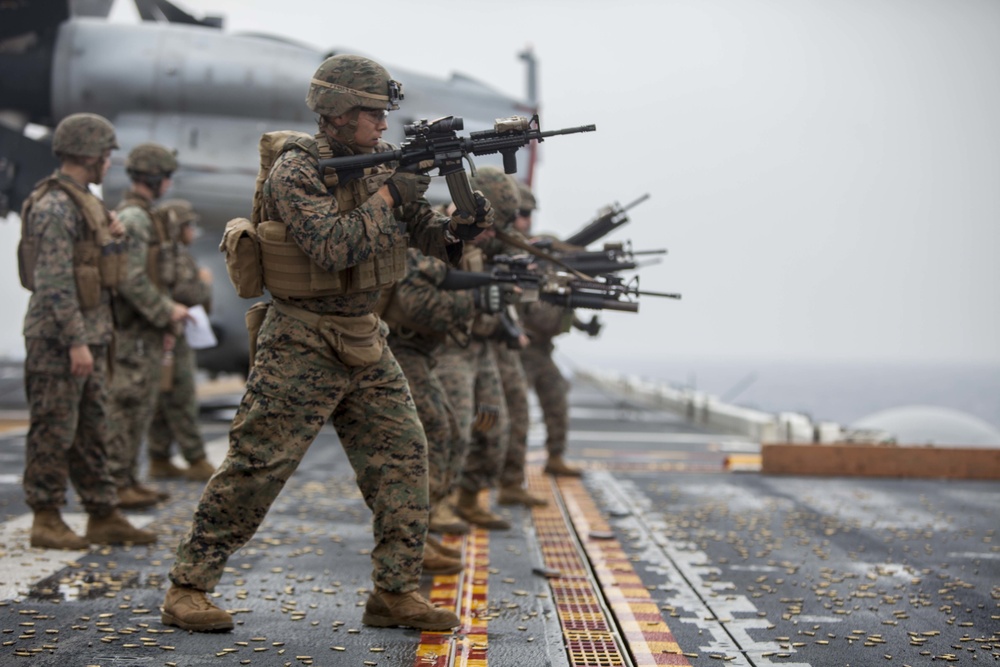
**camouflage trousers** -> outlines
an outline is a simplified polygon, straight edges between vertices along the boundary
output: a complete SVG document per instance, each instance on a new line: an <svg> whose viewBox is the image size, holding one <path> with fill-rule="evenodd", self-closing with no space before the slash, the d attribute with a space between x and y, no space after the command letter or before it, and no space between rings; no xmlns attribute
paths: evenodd
<svg viewBox="0 0 1000 667"><path fill-rule="evenodd" d="M25 388L30 416L30 424L26 439L26 460L23 480L26 502L33 510L54 509L65 506L68 482L72 483L88 513L97 516L107 515L117 504L116 489L109 473L106 450L107 434L106 406L108 401L107 378L108 359L106 346L90 346L94 360L94 371L84 378L71 376L68 348L56 341L41 339L26 339Z"/></svg>
<svg viewBox="0 0 1000 667"><path fill-rule="evenodd" d="M195 382L196 366L195 353L183 335L176 339L174 351L173 385L170 391L160 391L148 433L148 453L151 458L168 459L171 455L171 444L177 442L181 455L189 463L205 458L205 444L197 424L199 411Z"/></svg>
<svg viewBox="0 0 1000 667"><path fill-rule="evenodd" d="M525 471L528 429L530 420L528 405L528 386L519 351L512 349L501 343L496 345L496 355L510 423L509 438L500 479L501 486L522 486L525 481Z"/></svg>
<svg viewBox="0 0 1000 667"><path fill-rule="evenodd" d="M438 363L433 372L441 382L456 418L460 435L456 441L461 450L455 455L462 466L458 479L458 487L475 492L496 486L503 465L509 432L509 421L492 342L472 339L466 349L449 342L434 355ZM481 427L473 431L473 423L478 418Z"/></svg>
<svg viewBox="0 0 1000 667"><path fill-rule="evenodd" d="M116 330L115 364L112 375L110 396L108 454L110 472L118 488L124 488L138 484L138 463L142 443L149 429L158 395L163 354L163 331L140 325Z"/></svg>
<svg viewBox="0 0 1000 667"><path fill-rule="evenodd" d="M429 511L426 440L404 375L387 345L378 361L365 366L347 367L316 328L270 307L259 332L256 356L243 399L231 426L227 456L205 488L189 530L179 544L170 577L175 584L208 591L216 587L229 557L255 534L271 506L323 426L331 419L352 467L362 496L373 514L372 579L377 586L393 592L408 592L418 588Z"/></svg>
<svg viewBox="0 0 1000 667"><path fill-rule="evenodd" d="M432 372L434 359L426 353L408 346L395 343L391 335L389 340L394 354L408 382L427 439L429 499L432 507L448 496L454 487L462 465L462 459L458 456L460 449L456 443L459 437L458 423L440 381Z"/></svg>
<svg viewBox="0 0 1000 667"><path fill-rule="evenodd" d="M567 393L569 389L569 383L563 376L552 357L553 347L551 343L533 344L521 351L521 356L528 383L536 392L546 428L546 439L545 446L549 457L562 456L566 450L568 427L568 406Z"/></svg>

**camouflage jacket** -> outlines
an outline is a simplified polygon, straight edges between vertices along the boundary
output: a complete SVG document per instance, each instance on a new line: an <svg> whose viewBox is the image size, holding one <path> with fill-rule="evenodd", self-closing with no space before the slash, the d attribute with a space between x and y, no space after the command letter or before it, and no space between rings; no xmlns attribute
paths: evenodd
<svg viewBox="0 0 1000 667"><path fill-rule="evenodd" d="M445 235L449 218L433 210L426 200L394 209L380 197L373 195L354 210L340 212L337 198L327 188L319 171L317 159L304 149L295 147L284 151L275 162L263 187L263 219L281 221L287 226L287 233L316 264L328 271L338 271L367 260L375 253L390 248L408 236L408 244L426 255L444 260L448 258L449 248ZM297 306L313 312L350 316L358 316L372 313L379 298L379 290L343 295L291 300Z"/></svg>
<svg viewBox="0 0 1000 667"><path fill-rule="evenodd" d="M196 261L186 246L178 244L177 251L176 280L171 292L174 300L186 306L203 305L208 311L212 293L211 286L201 280L198 274L199 268Z"/></svg>
<svg viewBox="0 0 1000 667"><path fill-rule="evenodd" d="M154 243L159 243L152 216L152 202L131 191L126 193L118 212L119 219L126 229L128 240L127 278L119 285L116 306L120 326L127 326L138 319L155 328L165 328L169 325L173 302L167 290L159 288L149 276L149 254Z"/></svg>
<svg viewBox="0 0 1000 667"><path fill-rule="evenodd" d="M35 289L30 298L23 326L24 337L56 340L67 347L81 344L108 345L112 339L113 325L109 290L102 290L100 306L85 311L81 310L77 296L73 257L74 244L86 232L87 224L82 214L66 193L54 188L35 204L27 221L27 229L37 239L38 251L35 268ZM59 175L74 187L85 188L67 177Z"/></svg>
<svg viewBox="0 0 1000 667"><path fill-rule="evenodd" d="M390 346L405 345L430 354L443 340L448 331L456 327L463 327L476 312L472 292L468 290L445 291L437 287L447 275L448 267L442 260L424 255L414 248L409 248L407 256L407 274L393 287L392 304L399 309L411 325L422 328L422 332L390 320L391 335Z"/></svg>

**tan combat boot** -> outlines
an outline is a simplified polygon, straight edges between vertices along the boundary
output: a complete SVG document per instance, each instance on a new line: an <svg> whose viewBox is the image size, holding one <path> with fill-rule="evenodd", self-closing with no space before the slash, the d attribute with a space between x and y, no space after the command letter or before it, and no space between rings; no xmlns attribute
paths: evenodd
<svg viewBox="0 0 1000 667"><path fill-rule="evenodd" d="M215 468L212 464L208 462L207 458L202 458L189 464L189 468L182 473L186 479L190 481L195 481L204 482L208 481L215 472Z"/></svg>
<svg viewBox="0 0 1000 667"><path fill-rule="evenodd" d="M170 459L158 458L150 458L148 474L150 479L177 479L182 478L185 474L185 470L174 465Z"/></svg>
<svg viewBox="0 0 1000 667"><path fill-rule="evenodd" d="M151 507L160 502L156 496L142 493L134 486L118 488L117 494L120 508L125 509L141 509Z"/></svg>
<svg viewBox="0 0 1000 667"><path fill-rule="evenodd" d="M425 545L422 564L424 574L456 574L462 571L463 567L461 559L448 556L437 549L434 544L428 541Z"/></svg>
<svg viewBox="0 0 1000 667"><path fill-rule="evenodd" d="M110 545L133 544L137 545L152 544L158 539L155 533L134 527L116 508L109 515L101 517L89 516L87 525L86 536L90 543Z"/></svg>
<svg viewBox="0 0 1000 667"><path fill-rule="evenodd" d="M30 546L38 548L76 550L85 550L89 548L89 540L75 534L64 522L58 509L35 510L30 538Z"/></svg>
<svg viewBox="0 0 1000 667"><path fill-rule="evenodd" d="M438 539L428 534L426 538L426 544L429 544L440 553L450 557L460 559L462 556L462 549L457 549L443 545Z"/></svg>
<svg viewBox="0 0 1000 667"><path fill-rule="evenodd" d="M470 529L468 523L457 516L448 500L438 503L432 508L429 520L429 529L435 532L451 534L467 534Z"/></svg>
<svg viewBox="0 0 1000 667"><path fill-rule="evenodd" d="M507 530L511 528L511 523L478 504L478 494L463 489L459 491L458 502L455 508L456 514L467 522L490 530Z"/></svg>
<svg viewBox="0 0 1000 667"><path fill-rule="evenodd" d="M231 615L211 602L205 592L192 588L173 585L168 590L161 611L161 620L163 624L197 632L211 632L232 631L234 624Z"/></svg>
<svg viewBox="0 0 1000 667"><path fill-rule="evenodd" d="M439 608L415 591L404 593L393 593L377 588L368 597L362 619L363 624L378 627L393 627L404 626L433 631L444 631L457 627L461 622L453 612Z"/></svg>
<svg viewBox="0 0 1000 667"><path fill-rule="evenodd" d="M544 468L544 472L548 474L558 476L579 477L583 474L582 470L569 466L560 454L555 456L550 456Z"/></svg>
<svg viewBox="0 0 1000 667"><path fill-rule="evenodd" d="M509 485L501 487L498 494L497 503L501 505L523 505L527 507L540 506L545 506L548 504L547 500L531 494L525 489L519 485Z"/></svg>
<svg viewBox="0 0 1000 667"><path fill-rule="evenodd" d="M164 501L170 499L170 494L167 492L158 490L158 489L136 482L132 488L142 494L154 497L159 501Z"/></svg>

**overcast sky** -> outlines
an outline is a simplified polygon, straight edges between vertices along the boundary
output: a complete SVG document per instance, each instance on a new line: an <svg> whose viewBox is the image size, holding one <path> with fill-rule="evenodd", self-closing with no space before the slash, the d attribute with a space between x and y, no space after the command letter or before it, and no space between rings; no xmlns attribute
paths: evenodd
<svg viewBox="0 0 1000 667"><path fill-rule="evenodd" d="M191 13L225 15L227 31L271 32L324 48L361 52L385 64L442 76L458 70L514 95L524 93L523 66L516 54L530 43L539 59L543 129L596 123L597 133L554 139L544 145L536 183L539 205L535 230L565 235L577 229L603 205L652 194L613 239L631 239L637 248L670 248L664 262L641 271L642 288L684 293L682 302L643 298L639 315L608 312L599 344L574 334L559 344L562 351L600 359L631 356L838 361L961 361L1000 364L1000 77L1000 2L993 0L660 0L645 2L510 0L500 3L444 1L312 2L301 0L180 0ZM137 21L133 4L118 0L111 20ZM5 340L0 350L20 347Z"/></svg>

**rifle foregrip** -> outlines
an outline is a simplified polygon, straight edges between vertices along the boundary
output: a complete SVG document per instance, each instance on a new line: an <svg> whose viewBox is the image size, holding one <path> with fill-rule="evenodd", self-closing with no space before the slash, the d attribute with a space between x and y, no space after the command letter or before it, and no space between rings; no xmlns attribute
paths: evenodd
<svg viewBox="0 0 1000 667"><path fill-rule="evenodd" d="M469 289L491 284L495 281L490 273L483 273L471 272L449 269L444 279L438 286L441 290L460 290Z"/></svg>
<svg viewBox="0 0 1000 667"><path fill-rule="evenodd" d="M591 294L570 293L566 295L543 294L541 299L571 308L577 308L599 310L616 310L626 312L638 312L639 304L635 302L621 301L614 298Z"/></svg>
<svg viewBox="0 0 1000 667"><path fill-rule="evenodd" d="M474 216L477 209L476 200L466 173L465 171L457 171L446 175L446 180L452 200L458 210Z"/></svg>

